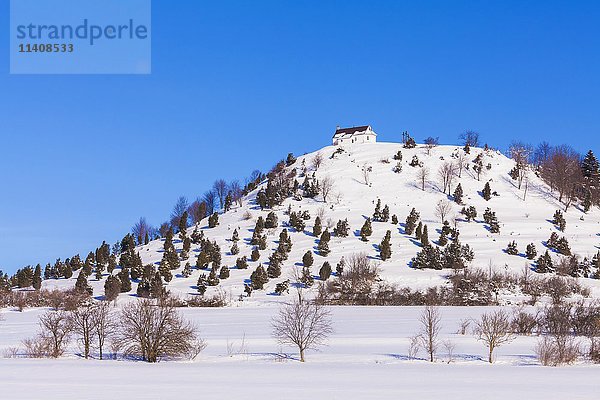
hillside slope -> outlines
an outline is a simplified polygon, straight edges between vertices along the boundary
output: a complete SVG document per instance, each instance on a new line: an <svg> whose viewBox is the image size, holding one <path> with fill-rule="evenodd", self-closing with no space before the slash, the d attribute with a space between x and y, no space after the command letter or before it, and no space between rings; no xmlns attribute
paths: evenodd
<svg viewBox="0 0 600 400"><path fill-rule="evenodd" d="M457 218L461 242L472 247L475 257L471 265L499 270L518 271L535 265L523 256L527 244L534 243L539 255L545 251L544 243L554 231L567 238L573 253L590 258L598 251L598 233L600 229L600 210L594 209L586 214L580 208L572 206L565 212L566 232L559 232L551 221L554 211L563 208L546 184L532 173L529 174L527 195L524 201L524 189L519 190L509 174L515 163L497 151L473 148L466 158L470 166L453 180L451 193L459 182L464 190L463 204L476 207L478 215L475 221L467 222L459 212L462 207L452 201L452 197L442 193L438 170L444 162L455 161L458 154L464 153L461 147L441 146L431 149L430 155L424 146L406 150L400 143L379 143L349 147L332 157L337 147L330 146L300 157L289 169L297 169L298 182L302 183L301 171L304 162L310 175L314 171L318 180L330 177L335 184L326 204L320 196L298 200L289 198L273 210L277 213L279 228L268 230L268 247L257 262L249 262L249 269L241 270L235 269L235 259L245 255L249 259L253 247L249 243L256 220L261 214L264 218L270 210L261 210L256 203L256 195L266 182L245 197L241 207L234 205L231 211L219 216L219 226L209 229L204 220L200 227L208 239L217 241L223 253L222 264L232 269L230 277L208 291L222 289L235 301L242 293L251 273L259 263L267 264L269 255L276 249L280 231L288 228L293 244L288 260L284 261L281 278L270 280L264 291L254 291L251 302L277 301L283 297L273 295L274 286L285 279L293 279L294 271L301 271L303 254L309 250L315 251L312 272L315 277L324 261L329 261L334 269L342 256L363 251L380 264L382 278L415 289L446 284L449 270L411 269L410 262L421 247L414 237L404 234L403 223L413 207L420 213L422 223L428 225L430 242L437 242L441 222L435 211L436 204L445 198L451 202L452 210L446 219L453 221ZM315 216L321 214L324 227L347 217L351 229L349 237L339 238L332 235L329 255L323 258L315 253L318 240L311 233ZM181 267L173 272L173 279L168 285L169 290L182 296L196 294L196 283L200 274L208 272L195 269L190 277L182 278L181 271L187 261L194 267L199 247L193 244L190 258L181 262ZM390 207L390 215L397 215L400 225L389 222L373 222L373 233L368 242L361 241L358 232L367 217L372 217L377 199ZM157 267L162 257L164 238L136 248L145 264L154 263ZM286 226L289 216L285 214L290 206L293 211L308 211L311 215L304 232L297 232ZM392 258L381 263L377 247L387 230L391 230ZM483 212L488 206L495 212L500 223L500 234L491 233L483 220ZM418 176L421 167L408 165L415 155L430 172L423 191ZM240 254L230 255L231 237L236 228L240 234ZM479 181L473 169L473 159L482 153L484 169ZM103 294L103 280L97 282L93 277L89 279L96 296ZM514 239L521 255L507 255L504 250ZM488 202L481 195L485 182L489 183L494 194ZM402 152L402 171L397 173L393 170L398 162L392 158L398 151ZM311 162L318 152L324 160L315 172ZM46 286L69 285L69 282L45 281ZM588 284L597 290L597 280L581 279ZM371 169L367 185L363 171L365 166ZM174 244L178 250L182 248L182 243L177 239ZM134 282L132 294L137 289ZM554 258L563 257L553 253Z"/></svg>

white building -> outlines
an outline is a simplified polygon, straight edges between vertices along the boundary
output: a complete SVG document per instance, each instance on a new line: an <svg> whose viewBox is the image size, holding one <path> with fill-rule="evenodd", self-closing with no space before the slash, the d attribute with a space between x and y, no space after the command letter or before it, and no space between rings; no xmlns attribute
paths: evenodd
<svg viewBox="0 0 600 400"><path fill-rule="evenodd" d="M377 134L372 130L371 126L362 126L347 128L341 128L338 126L332 139L333 145L353 144L370 143L375 143L376 141Z"/></svg>

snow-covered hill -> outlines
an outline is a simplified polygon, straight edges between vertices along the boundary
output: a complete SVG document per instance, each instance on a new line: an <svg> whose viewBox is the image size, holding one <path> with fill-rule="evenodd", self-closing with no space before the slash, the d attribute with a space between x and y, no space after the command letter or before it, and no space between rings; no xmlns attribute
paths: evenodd
<svg viewBox="0 0 600 400"><path fill-rule="evenodd" d="M334 270L341 257L362 251L380 263L382 277L388 281L415 288L424 288L446 284L449 270L412 269L409 262L421 248L413 236L404 234L403 223L413 207L420 213L421 221L429 227L429 240L436 244L442 224L434 209L440 200L449 200L453 209L446 218L453 223L457 217L461 243L470 245L476 255L471 265L499 270L520 271L535 264L523 256L527 244L534 243L539 254L546 250L544 243L553 232L566 237L573 253L590 258L598 251L598 233L600 229L600 211L594 209L587 213L573 205L564 213L567 224L565 232L559 232L551 221L556 209L564 209L547 185L532 173L528 176L527 195L508 174L515 162L499 152L474 148L466 156L461 146L439 146L429 150L423 145L408 150L398 143L378 143L343 147L345 151L336 153L337 147L330 146L300 157L289 169L297 169L297 179L301 184L303 165L320 180L330 177L334 184L327 203L321 197L296 199L290 197L273 210L278 216L278 228L267 230L268 246L256 263L250 261L252 231L259 216L265 217L270 210L261 210L256 203L256 195L266 182L243 199L241 207L234 204L232 210L219 216L219 226L209 229L205 219L200 226L206 238L217 241L223 253L222 264L231 268L230 278L221 281L218 287L210 287L207 294L220 288L233 300L238 299L253 270L261 263L266 266L269 256L276 249L281 229L288 228L293 245L289 258L283 263L281 278L270 280L264 291L254 291L251 302L279 301L280 297L272 294L277 283L292 278L302 267L302 255L309 250L314 251L313 275L317 275L323 261L329 261ZM463 204L476 207L478 215L475 221L467 222L459 212L462 207L452 201L452 197L442 193L438 170L446 162L456 162L460 154L465 155L469 166L453 179L451 193L460 182L463 189ZM312 235L313 223L316 215L321 215L324 227L347 217L351 234L343 239L332 235L330 245L331 252L326 258L316 254L317 238ZM181 267L173 272L173 279L167 286L171 292L182 296L196 294L197 277L208 272L194 268L191 277L183 278L180 272L187 261L194 267L199 248L193 244L189 260L181 261ZM368 242L361 241L358 232L367 217L372 217L378 199L390 208L390 216L396 214L400 223L395 225L390 222L373 222L373 233ZM158 266L163 254L163 238L137 248L144 264L152 263ZM294 211L308 211L311 215L304 232L298 232L287 226L289 206ZM380 261L378 247L387 230L391 231L392 257L384 262ZM500 234L491 233L483 220L483 212L488 207L495 212L500 224ZM239 254L233 256L229 251L233 243L230 239L235 229L240 233ZM473 168L473 160L482 153L484 167L479 180ZM105 275L101 281L89 278L96 296L102 295ZM236 258L248 256L249 268L241 271L235 268ZM487 202L480 194L486 182L496 194ZM69 281L44 281L45 286L73 286L76 276ZM504 250L514 239L521 255L509 255ZM423 191L419 177L423 167L430 172ZM398 162L393 158L398 151L402 151L401 172L394 172ZM315 172L313 161L318 153L324 161ZM415 155L424 167L409 165ZM596 290L597 280L581 279ZM364 172L365 168L370 170L367 185ZM175 245L178 250L184 245L177 239ZM563 257L553 252L553 258ZM132 294L137 290L134 282ZM189 235L195 227L189 227Z"/></svg>

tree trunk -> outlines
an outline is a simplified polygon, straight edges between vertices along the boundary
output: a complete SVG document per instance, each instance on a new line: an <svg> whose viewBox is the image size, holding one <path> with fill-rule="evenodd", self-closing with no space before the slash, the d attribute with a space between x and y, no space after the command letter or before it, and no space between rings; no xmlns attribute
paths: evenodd
<svg viewBox="0 0 600 400"><path fill-rule="evenodd" d="M493 363L493 348L490 347L489 352L489 358L488 360L490 364Z"/></svg>
<svg viewBox="0 0 600 400"><path fill-rule="evenodd" d="M300 349L300 360L301 362L305 362L304 351L304 349Z"/></svg>

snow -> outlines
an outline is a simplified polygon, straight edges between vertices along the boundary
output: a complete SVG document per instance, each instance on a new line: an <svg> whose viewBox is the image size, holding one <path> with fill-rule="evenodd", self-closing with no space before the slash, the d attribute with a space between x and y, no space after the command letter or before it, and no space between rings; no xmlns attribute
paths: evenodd
<svg viewBox="0 0 600 400"><path fill-rule="evenodd" d="M3 399L103 399L107 396L121 398L171 399L187 397L245 399L251 398L322 399L367 399L403 397L429 399L505 399L510 397L534 399L597 399L599 366L583 363L572 366L552 368L539 366L533 352L537 337L520 337L512 343L499 348L495 364L486 363L486 348L471 335L456 334L460 319L479 316L486 308L442 307L443 340L456 342L454 361L448 365L446 351L441 347L438 360L432 364L422 359L412 360L407 359L408 338L417 332L420 307L332 307L334 331L325 348L307 353L307 363L300 363L293 348L281 348L270 334L270 319L277 308L268 305L241 308L201 309L183 309L184 314L199 326L209 347L194 361L166 361L155 364L122 360L84 360L78 356L78 347L74 343L66 356L58 360L0 359L0 383ZM23 313L9 311L4 313L5 321L0 324L0 351L18 344L24 337L31 336L37 327L37 317L43 310L30 310ZM227 350L228 343L233 343L233 348L239 349L245 336L245 352L229 356ZM290 358L280 358L276 354L285 354Z"/></svg>
<svg viewBox="0 0 600 400"><path fill-rule="evenodd" d="M230 268L230 278L218 285L234 302L243 292L244 284L259 263L266 263L270 254L276 249L279 233L289 218L284 214L290 204L295 211L310 211L311 217L303 234L290 229L293 247L288 260L284 262L281 277L270 281L264 291L254 291L250 302L268 302L282 300L272 294L276 284L294 276L294 270L301 268L302 255L308 250L316 250L317 239L311 235L315 215L322 212L324 227L329 219L334 223L348 217L351 232L348 238L331 237L329 257L316 256L312 271L315 276L324 261L329 261L334 270L341 257L357 252L365 252L376 260L378 256L377 247L388 229L392 234L392 258L380 264L382 275L388 281L420 289L446 284L449 271L419 270L410 268L409 263L420 249L414 238L404 234L401 227L413 206L420 212L423 223L428 225L430 242L438 240L441 224L434 211L436 203L442 199L452 199L439 190L438 168L446 161L455 161L452 155L463 151L461 147L439 146L432 149L429 155L423 146L405 150L400 143L376 143L366 145L344 146L345 151L332 159L332 155L338 147L330 146L300 157L292 167L299 173L304 160L309 173L312 173L311 161L318 152L323 156L324 162L316 172L317 178L331 177L335 182L332 197L327 204L320 197L298 201L290 198L275 209L280 227L268 231L268 249L262 251L259 262L250 262L252 247L249 243L256 220L261 215L265 217L270 210L261 211L255 203L256 190L243 199L243 205L219 216L219 226L208 230L205 219L200 226L210 240L216 240L224 254L222 264ZM515 166L513 161L496 151L473 148L467 158L471 166L453 181L451 192L460 181L464 191L463 202L476 207L478 214L475 222L459 221L460 241L473 247L475 257L472 266L507 271L520 272L534 265L522 255L528 242L535 243L539 255L546 250L543 244L553 231L566 237L574 253L590 259L598 250L598 233L600 229L600 210L595 208L587 214L572 205L564 215L568 226L563 234L550 221L555 211L564 208L543 181L530 172L527 198L523 201L523 189L519 190L507 173ZM397 214L400 224L373 222L373 234L368 242L362 242L357 235L366 217L372 217L377 198L390 207L390 215ZM180 273L186 263L182 261L168 287L173 293L183 297L196 294L195 286L200 274L208 272L194 269L191 277L183 278ZM164 241L158 240L137 248L144 263L160 263ZM496 212L501 228L500 234L491 234L483 222L483 212L488 207ZM419 168L408 165L415 154L429 170L430 174L425 191L421 190L417 175ZM480 152L483 156L484 171L479 181L472 168L474 159ZM228 252L233 243L229 240L234 230L238 228L240 253L234 256ZM69 281L45 281L45 287L73 287L78 273ZM499 194L486 202L479 193L489 180L491 189ZM245 254L250 263L248 270L236 270L234 261ZM583 284L591 287L593 295L600 295L600 282L590 279L581 279ZM503 250L514 239L522 256L507 255ZM90 281L96 296L102 295L104 279L98 282L92 277ZM393 157L400 149L403 156L401 174L392 171L397 162ZM365 185L361 169L366 165L371 167L370 185ZM193 245L189 261L194 267L198 249ZM463 208L453 203L452 218ZM176 234L175 246L179 250L183 246ZM249 221L242 218L248 211L253 216ZM209 287L208 295L218 289ZM138 287L134 282L132 292ZM553 258L563 257L554 253ZM304 178L297 178L301 184Z"/></svg>

